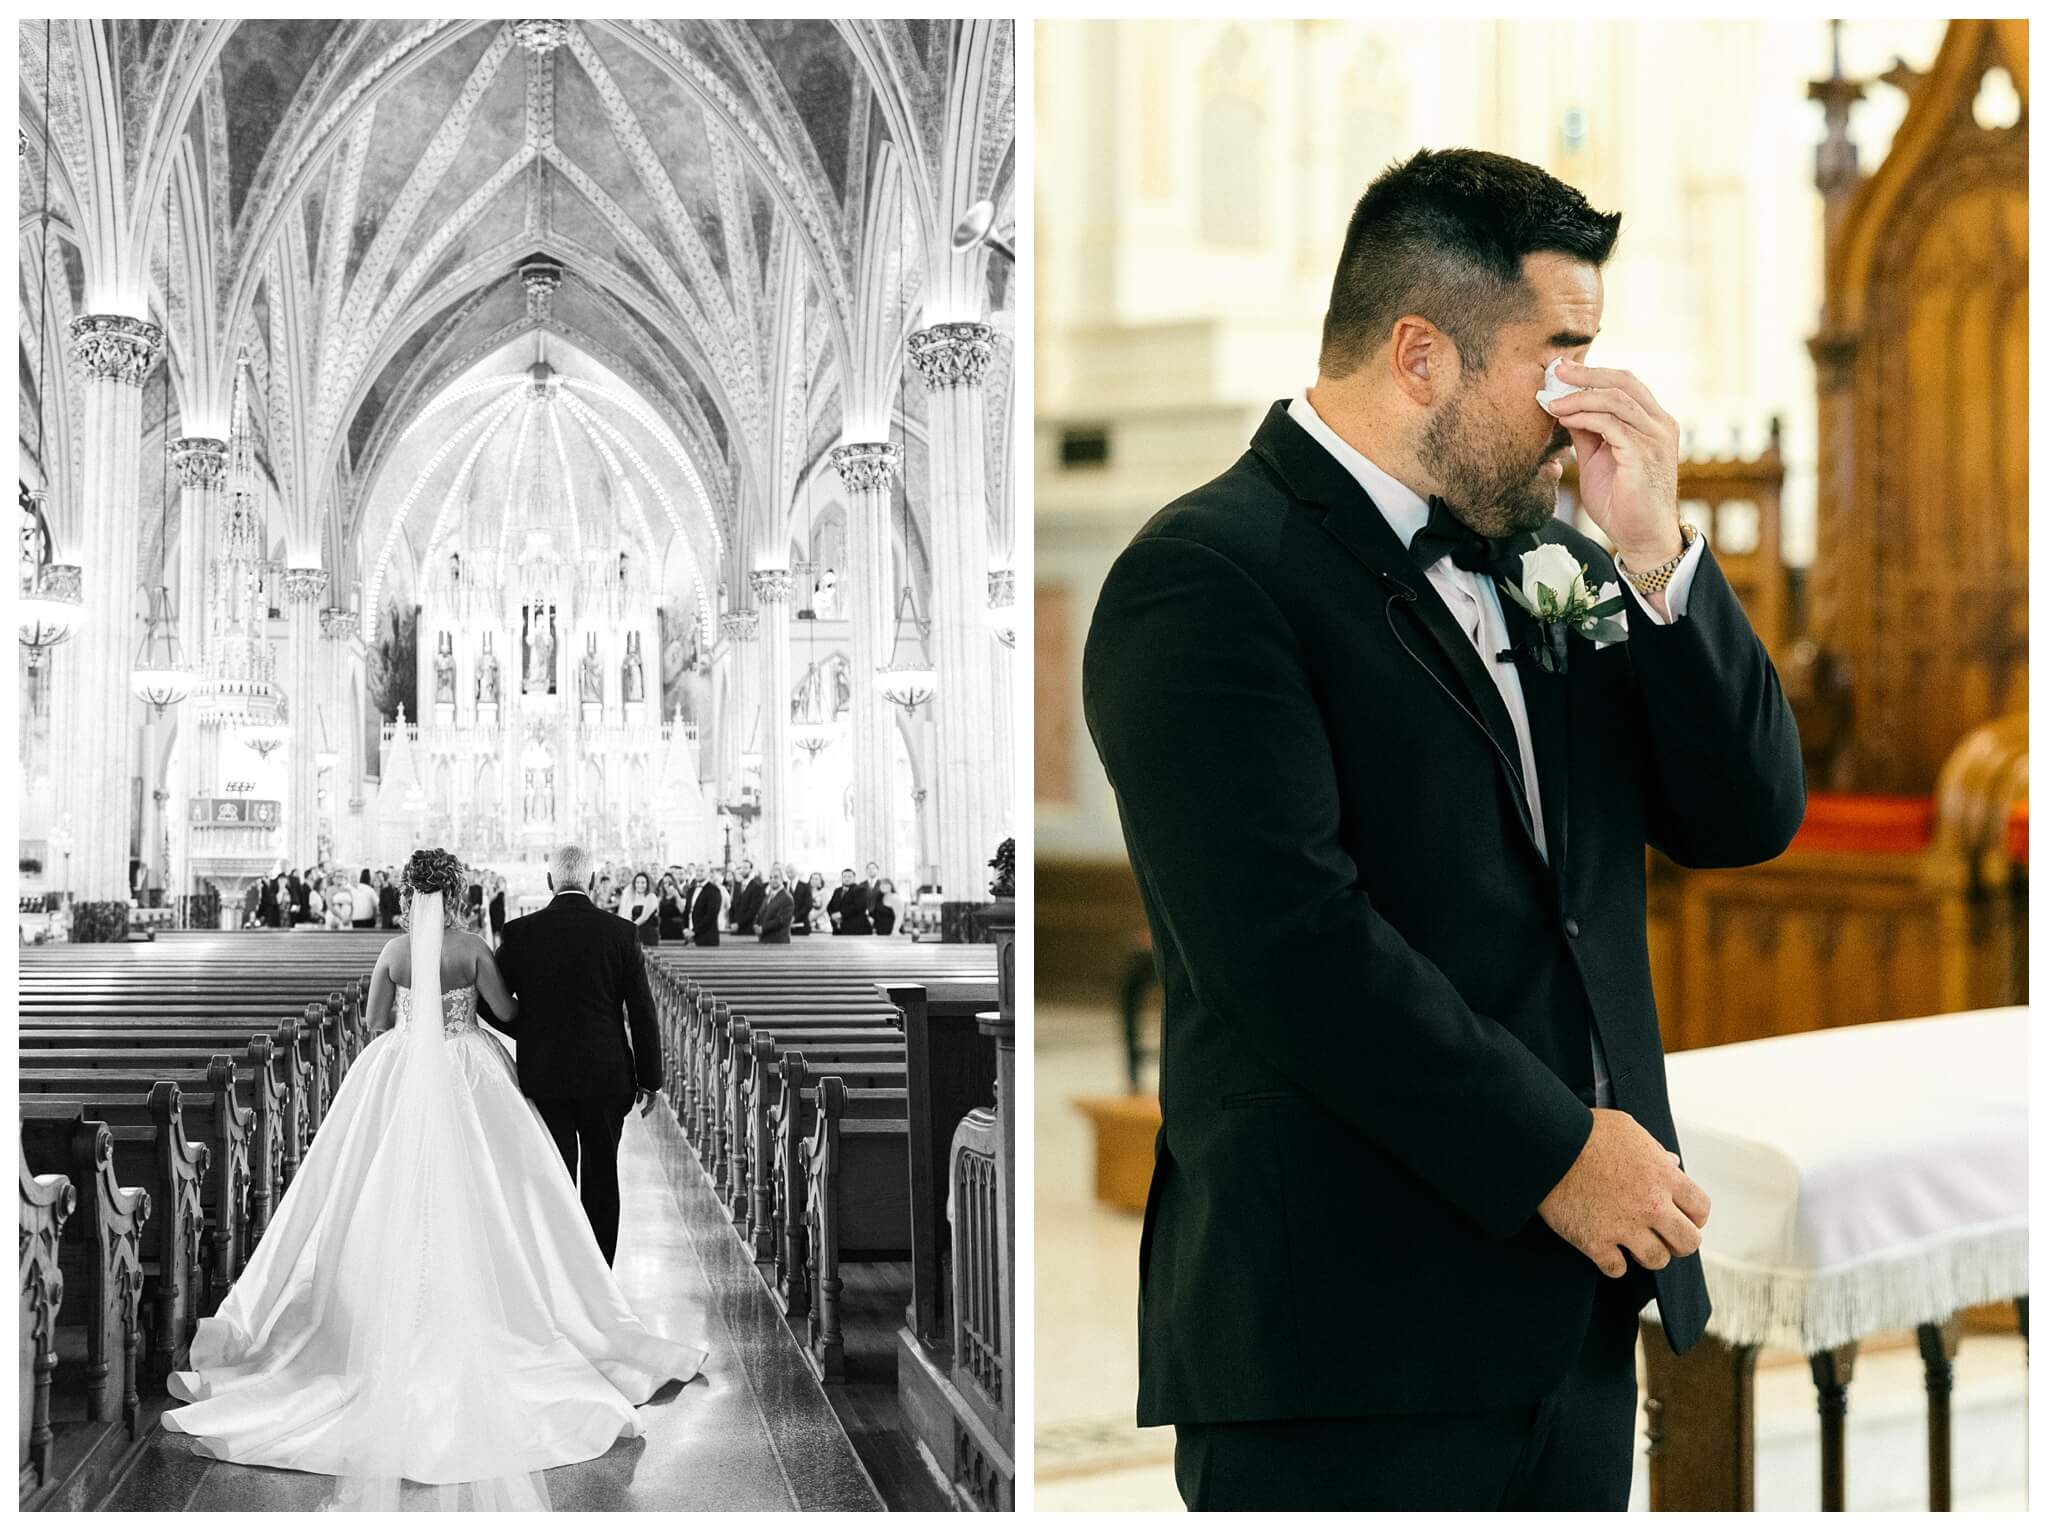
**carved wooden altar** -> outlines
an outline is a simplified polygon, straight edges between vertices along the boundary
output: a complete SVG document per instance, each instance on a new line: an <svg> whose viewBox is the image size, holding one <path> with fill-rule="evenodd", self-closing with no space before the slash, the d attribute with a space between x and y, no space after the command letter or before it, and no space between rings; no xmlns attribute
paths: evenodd
<svg viewBox="0 0 2048 1531"><path fill-rule="evenodd" d="M1926 794L1955 743L1971 728L2027 709L2028 418L2027 33L2025 21L1954 21L1926 74L1898 66L1883 79L1907 91L1911 103L1882 165L1859 177L1844 128L1862 86L1837 74L1813 87L1830 120L1818 178L1826 203L1825 295L1819 330L1809 344L1818 369L1820 486L1810 630L1818 659L1838 675L1851 725L1827 755L1809 761L1815 790ZM1996 67L2007 71L2022 103L2010 127L1978 122L1984 79Z"/></svg>

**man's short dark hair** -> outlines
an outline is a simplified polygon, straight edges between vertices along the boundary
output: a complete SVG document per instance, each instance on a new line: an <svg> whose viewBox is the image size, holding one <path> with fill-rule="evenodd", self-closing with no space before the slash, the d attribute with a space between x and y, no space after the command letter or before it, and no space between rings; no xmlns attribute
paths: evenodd
<svg viewBox="0 0 2048 1531"><path fill-rule="evenodd" d="M1499 328L1526 314L1531 295L1523 280L1522 260L1531 253L1556 252L1599 267L1613 251L1621 214L1594 211L1582 193L1536 166L1494 152L1426 149L1380 173L1361 197L1350 220L1324 323L1319 370L1331 378L1347 377L1374 355L1400 317L1413 313L1429 320L1457 345L1462 368L1484 372Z"/></svg>

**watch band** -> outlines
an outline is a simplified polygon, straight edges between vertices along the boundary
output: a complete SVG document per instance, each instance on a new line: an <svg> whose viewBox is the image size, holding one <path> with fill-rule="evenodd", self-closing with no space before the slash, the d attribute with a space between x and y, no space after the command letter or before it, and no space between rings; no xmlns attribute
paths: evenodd
<svg viewBox="0 0 2048 1531"><path fill-rule="evenodd" d="M1644 594L1652 594L1666 587L1698 535L1698 528L1688 520L1680 523L1682 545L1680 553L1654 568L1639 574L1625 567L1617 556L1616 567L1637 590Z"/></svg>

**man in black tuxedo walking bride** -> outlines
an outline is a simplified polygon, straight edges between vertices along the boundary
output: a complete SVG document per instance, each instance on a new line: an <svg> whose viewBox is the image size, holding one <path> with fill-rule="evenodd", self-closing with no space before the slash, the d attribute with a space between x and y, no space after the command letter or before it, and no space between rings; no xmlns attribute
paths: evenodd
<svg viewBox="0 0 2048 1531"><path fill-rule="evenodd" d="M1704 541L1677 514L1678 427L1632 373L1586 365L1619 221L1536 167L1476 150L1421 153L1376 179L1356 208L1335 278L1314 389L1275 405L1236 465L1157 514L1113 565L1095 613L1083 663L1085 715L1117 799L1165 987L1162 1119L1141 1246L1139 1423L1177 1426L1176 1477L1191 1508L1625 1509L1630 1478L1636 1313L1651 1296L1675 1351L1697 1342L1710 1309L1697 1253L1710 1199L1684 1172L1669 1105L1645 938L1644 845L1690 867L1750 865L1781 853L1804 817L1805 783L1794 723L1773 667ZM1584 568L1581 610L1542 624L1501 587L1538 574L1556 591ZM1582 502L1615 553L1554 517L1564 449L1577 451Z"/></svg>
<svg viewBox="0 0 2048 1531"><path fill-rule="evenodd" d="M607 1263L615 1261L620 1210L617 1150L626 1117L637 1103L644 1115L660 1092L662 1077L660 1041L638 933L632 923L598 908L589 897L592 858L579 846L563 846L551 858L548 881L555 896L546 907L504 924L496 957L498 968L520 1005L516 1021L504 1023L481 1006L487 1020L516 1040L520 1088L538 1109L580 1190L582 1204Z"/></svg>

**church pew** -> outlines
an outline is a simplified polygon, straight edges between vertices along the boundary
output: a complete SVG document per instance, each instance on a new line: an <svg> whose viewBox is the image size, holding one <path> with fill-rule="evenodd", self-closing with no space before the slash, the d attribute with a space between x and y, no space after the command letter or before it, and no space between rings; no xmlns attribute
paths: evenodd
<svg viewBox="0 0 2048 1531"><path fill-rule="evenodd" d="M719 1130L723 1135L721 1191L743 1242L751 1243L758 1257L768 1253L769 1237L765 1226L756 1222L754 1189L767 1172L770 1113L776 1099L779 1057L784 1050L801 1047L811 1057L831 1057L849 1062L896 1063L902 1060L901 1036L887 1024L861 1028L807 1027L774 1023L774 1030L757 1030L749 1017L734 1017L730 1033L729 1063L720 1080Z"/></svg>
<svg viewBox="0 0 2048 1531"><path fill-rule="evenodd" d="M78 1197L67 1174L31 1172L25 1150L18 1161L20 1265L18 1331L20 1355L20 1403L18 1417L20 1491L24 1501L50 1483L54 1437L49 1396L57 1359L56 1331L64 1290L61 1251L64 1228L76 1211Z"/></svg>
<svg viewBox="0 0 2048 1531"><path fill-rule="evenodd" d="M735 1012L722 1000L701 991L679 1011L672 1011L664 1050L669 1062L670 1092L687 1133L701 1154L707 1153L714 1175L724 1174L728 1144L719 1134L732 1118L718 1092L731 1090L731 1031ZM799 1006L758 1007L749 1002L746 1013L785 1026L855 1022L886 1026L892 1019L886 1007L871 1000L859 1011L841 1011L832 1016L812 1015Z"/></svg>
<svg viewBox="0 0 2048 1531"><path fill-rule="evenodd" d="M74 1128L84 1122L104 1123L112 1135L116 1180L145 1189L151 1210L139 1231L138 1249L146 1314L143 1376L155 1385L186 1363L190 1338L204 1300L204 1191L210 1158L207 1144L187 1138L179 1088L171 1082L157 1082L147 1094L98 1097L92 1095L24 1094L18 1105L25 1135L43 1132L67 1141Z"/></svg>
<svg viewBox="0 0 2048 1531"><path fill-rule="evenodd" d="M256 1102L263 1093L262 1083L225 1055L199 1059L172 1054L146 1067L124 1067L115 1049L80 1058L76 1052L24 1054L18 1098L23 1115L53 1116L61 1103L119 1129L156 1122L163 1109L159 1094L169 1088L184 1137L206 1148L209 1166L198 1191L203 1222L203 1287L194 1294L201 1312L211 1312L240 1272L261 1231L253 1219L253 1184L259 1159L273 1150L258 1136ZM149 1181L152 1196L160 1201L169 1193Z"/></svg>
<svg viewBox="0 0 2048 1531"><path fill-rule="evenodd" d="M88 1026L122 1030L217 1025L246 1019L260 1023L266 1017L274 1027L280 1012L292 1011L307 1068L309 1089L306 1105L308 1137L323 1118L342 1074L361 1050L352 1040L342 1006L329 1002L292 1004L224 994L220 998L189 1001L138 1000L134 1005L114 1006L40 996L22 995L19 1012L24 1024Z"/></svg>
<svg viewBox="0 0 2048 1531"><path fill-rule="evenodd" d="M21 1136L24 1161L34 1174L66 1174L80 1197L78 1211L66 1226L59 1256L64 1288L57 1327L83 1330L85 1361L82 1380L88 1421L118 1421L133 1435L140 1419L136 1376L142 1330L141 1233L151 1214L150 1197L142 1186L122 1186L116 1176L113 1132L105 1123L73 1121L68 1123L23 1123Z"/></svg>
<svg viewBox="0 0 2048 1531"><path fill-rule="evenodd" d="M739 1099L748 1065L745 1053L748 1042L737 1034L744 1027L750 1036L752 1023L746 1016L735 1016L721 1004L714 1004L708 1012L699 1011L700 1021L693 1038L685 1041L691 1072L687 1088L696 1105L698 1155L713 1183L729 1192L735 1154L741 1147ZM791 1032L810 1029L779 1020L774 1023ZM887 1029L878 1022L873 1030L881 1032Z"/></svg>
<svg viewBox="0 0 2048 1531"><path fill-rule="evenodd" d="M723 1157L725 1196L743 1241L750 1242L759 1258L767 1256L771 1246L770 1225L759 1217L759 1188L769 1173L771 1131L769 1123L779 1098L781 1055L799 1049L808 1057L849 1063L896 1064L903 1062L902 1040L892 1023L854 1028L792 1024L776 1021L763 1028L747 1017L735 1017L731 1028L730 1065L723 1078L720 1120L729 1145Z"/></svg>
<svg viewBox="0 0 2048 1531"><path fill-rule="evenodd" d="M23 1059L38 1051L135 1051L138 1055L193 1051L265 1060L260 1091L254 1075L247 1103L253 1112L267 1105L273 1116L266 1133L268 1154L254 1163L255 1232L259 1237L279 1196L296 1174L315 1125L312 1095L311 1059L297 1022L285 1019L266 1032L235 1027L149 1027L108 1023L97 1026L52 1026L27 1018L17 1030Z"/></svg>
<svg viewBox="0 0 2048 1531"><path fill-rule="evenodd" d="M950 1349L953 1288L951 1249L953 1237L946 1195L955 1129L970 1111L995 1106L997 1046L975 1018L999 1002L995 986L991 983L887 984L886 994L903 1011L910 1086L910 1166L913 1210L911 1332L929 1348Z"/></svg>
<svg viewBox="0 0 2048 1531"><path fill-rule="evenodd" d="M772 1104L754 1122L761 1139L754 1156L765 1172L755 1179L755 1254L769 1263L771 1291L792 1319L808 1312L805 1143L815 1130L819 1084L827 1076L838 1079L846 1092L849 1115L871 1118L908 1119L907 1064L900 1058L833 1056L798 1046L777 1051L772 1038L759 1038L760 1061L773 1067Z"/></svg>
<svg viewBox="0 0 2048 1531"><path fill-rule="evenodd" d="M713 1017L702 1087L709 1103L699 1158L738 1222L744 1220L748 1141L745 1126L749 1078L754 1068L750 1051L756 1024L747 1016ZM787 1018L766 1022L762 1035L780 1035L815 1052L879 1062L902 1060L901 1037L885 1019L861 1028L802 1026Z"/></svg>
<svg viewBox="0 0 2048 1531"><path fill-rule="evenodd" d="M856 1117L848 1113L848 1089L837 1075L821 1079L816 1093L817 1119L813 1134L805 1140L802 1176L805 1191L803 1259L809 1298L807 1354L822 1377L832 1381L844 1376L844 1339L840 1301L843 1285L841 1262L857 1258L901 1258L909 1252L911 1218L908 1174L908 1121Z"/></svg>
<svg viewBox="0 0 2048 1531"><path fill-rule="evenodd" d="M993 1089L992 1045L971 1019L997 1002L996 953L991 947L949 949L950 961L914 965L901 961L829 962L736 948L651 957L649 971L664 1042L666 1086L707 1178L722 1199L819 1374L833 1378L843 1373L842 1268L847 1261L915 1255L914 1208L920 1194L929 1202L927 1246L939 1246L946 1231L942 1208L955 1126L970 1108L986 1105ZM901 996L917 995L923 1028L948 1039L935 1065L928 1041L920 1069L908 1062ZM913 1171L913 1131L931 1162L920 1192ZM945 1305L932 1300L928 1328L943 1321ZM927 1267L942 1268L936 1247L927 1248Z"/></svg>

